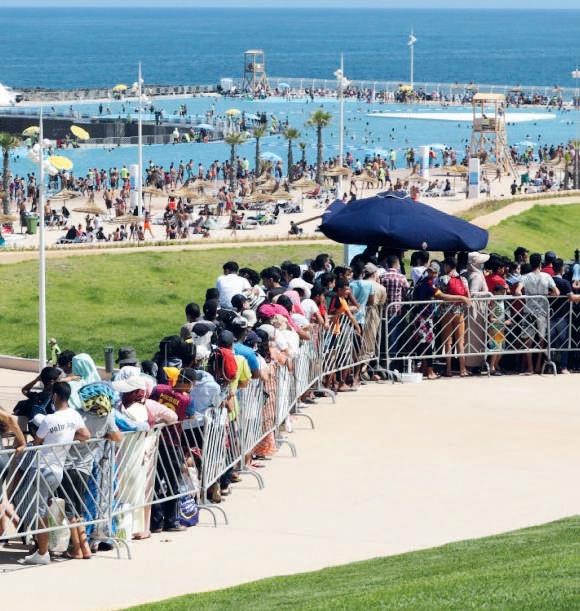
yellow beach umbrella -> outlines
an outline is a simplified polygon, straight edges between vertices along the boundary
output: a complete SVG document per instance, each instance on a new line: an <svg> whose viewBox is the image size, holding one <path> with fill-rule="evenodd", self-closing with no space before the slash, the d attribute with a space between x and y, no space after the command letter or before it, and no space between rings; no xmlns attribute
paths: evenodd
<svg viewBox="0 0 580 611"><path fill-rule="evenodd" d="M90 134L84 129L78 126L74 125L72 125L70 129L74 136L75 135L78 139L83 140L87 140L90 138Z"/></svg>
<svg viewBox="0 0 580 611"><path fill-rule="evenodd" d="M35 125L34 125L27 127L22 133L22 135L27 136L27 137L34 136L39 134L40 130L39 126Z"/></svg>
<svg viewBox="0 0 580 611"><path fill-rule="evenodd" d="M112 89L113 92L122 92L127 90L128 88L129 87L125 84L123 84L121 83L114 86Z"/></svg>
<svg viewBox="0 0 580 611"><path fill-rule="evenodd" d="M232 108L228 110L227 110L225 114L228 116L236 116L241 114L241 111L238 109Z"/></svg>
<svg viewBox="0 0 580 611"><path fill-rule="evenodd" d="M71 170L73 167L73 162L66 157L62 156L52 156L47 159L51 165L58 170Z"/></svg>

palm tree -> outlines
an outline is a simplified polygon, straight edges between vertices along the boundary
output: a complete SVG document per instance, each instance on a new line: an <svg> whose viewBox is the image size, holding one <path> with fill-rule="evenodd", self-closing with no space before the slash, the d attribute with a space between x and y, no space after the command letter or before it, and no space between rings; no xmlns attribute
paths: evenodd
<svg viewBox="0 0 580 611"><path fill-rule="evenodd" d="M0 135L0 147L2 151L3 161L2 188L2 203L3 213L7 215L9 214L9 205L10 201L9 192L9 183L10 171L9 167L10 159L10 151L16 147L19 143L18 139L14 136L3 131Z"/></svg>
<svg viewBox="0 0 580 611"><path fill-rule="evenodd" d="M300 137L300 132L297 128L287 127L283 133L284 138L288 141L287 174L290 179L292 173L292 169L294 165L293 159L293 155L292 142Z"/></svg>
<svg viewBox="0 0 580 611"><path fill-rule="evenodd" d="M298 145L301 151L301 163L304 168L306 165L306 156L307 144L304 142L299 142L299 144Z"/></svg>
<svg viewBox="0 0 580 611"><path fill-rule="evenodd" d="M261 125L253 128L252 134L255 139L255 174L257 178L261 174L260 151L260 142L261 138L267 134L267 129L265 125Z"/></svg>
<svg viewBox="0 0 580 611"><path fill-rule="evenodd" d="M318 109L311 114L307 124L308 126L315 127L317 132L317 159L316 178L316 182L321 185L322 183L323 148L322 133L323 129L329 125L333 116L322 109Z"/></svg>
<svg viewBox="0 0 580 611"><path fill-rule="evenodd" d="M236 150L238 146L242 145L246 141L246 137L245 133L240 132L236 132L230 134L225 137L225 143L230 145L231 149L230 160L230 189L234 190L235 182L235 177L236 175L235 170Z"/></svg>

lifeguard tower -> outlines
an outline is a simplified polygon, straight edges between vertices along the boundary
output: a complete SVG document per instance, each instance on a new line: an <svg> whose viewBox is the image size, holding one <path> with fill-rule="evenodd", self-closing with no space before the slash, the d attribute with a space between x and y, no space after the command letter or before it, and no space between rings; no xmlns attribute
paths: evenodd
<svg viewBox="0 0 580 611"><path fill-rule="evenodd" d="M269 91L269 86L265 63L265 54L263 50L249 50L244 52L244 69L242 87L242 91L255 94L261 91Z"/></svg>
<svg viewBox="0 0 580 611"><path fill-rule="evenodd" d="M506 108L506 100L504 94L486 93L476 93L473 97L472 103L473 109L473 125L470 146L470 157L478 157L483 167L489 169L493 166L503 174L511 173L516 176L517 172L512 159L507 141L505 112Z"/></svg>

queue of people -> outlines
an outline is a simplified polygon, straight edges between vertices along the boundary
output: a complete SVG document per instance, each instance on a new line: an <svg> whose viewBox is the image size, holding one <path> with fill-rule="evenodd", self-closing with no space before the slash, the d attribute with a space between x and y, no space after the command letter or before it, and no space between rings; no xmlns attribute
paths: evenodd
<svg viewBox="0 0 580 611"><path fill-rule="evenodd" d="M326 253L300 264L289 260L259 271L227 261L214 287L207 289L203 304L187 303L183 324L174 321L149 360L129 346L120 348L112 381L104 380L90 355L61 349L51 340L53 362L21 390L24 396L11 415L0 411L0 430L12 439L13 455L0 454L0 536L16 536L40 529L23 561L33 565L50 563L48 527L52 503L62 498L70 532L66 554L70 559L86 559L99 549L107 549L107 535L90 525L104 494L102 465L105 443L118 445L116 483L119 506L128 508L116 514L116 521L130 514L130 525L123 524L124 535L139 541L164 531L181 532L196 522L184 518L180 492L186 476L192 489L199 490L200 458L204 453L203 430L208 409L224 408L233 429L240 413L240 394L253 383L265 388L261 440L244 458L245 467L261 468L279 449L274 426L280 367L293 374L304 344L321 349L323 368L319 389L300 389L299 405L308 406L326 392L353 392L362 384L385 379L393 365L409 356L421 356L414 361L426 380L435 380L441 375L467 377L487 366L492 374L541 372L543 354L525 347L545 345L549 335L562 375L580 367L580 350L557 352L570 333L578 343L580 315L571 320L568 310L580 302L580 258L567 265L551 251L542 256L520 246L512 259L481 253L448 253L439 261L423 250L413 253L408 278L400 252L369 249L353 258L349 266L336 265ZM479 295L485 295L486 350L469 349L465 330L471 310ZM239 463L227 468L207 492L207 502L218 504L231 494L241 479ZM125 437L154 430L161 425L169 428L157 444L158 460L147 437ZM518 335L515 356L502 349L512 326ZM38 463L25 459L33 450L29 445L43 446ZM291 415L279 427L292 432ZM351 357L343 361L334 353L344 349ZM340 341L347 331L352 342ZM552 299L546 311L543 296Z"/></svg>

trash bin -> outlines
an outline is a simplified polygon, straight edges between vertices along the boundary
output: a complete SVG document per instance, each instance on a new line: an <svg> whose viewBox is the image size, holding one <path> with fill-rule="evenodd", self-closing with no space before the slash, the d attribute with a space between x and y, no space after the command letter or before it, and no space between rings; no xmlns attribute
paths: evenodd
<svg viewBox="0 0 580 611"><path fill-rule="evenodd" d="M37 234L38 218L35 216L27 216L26 221L27 233L31 235Z"/></svg>

